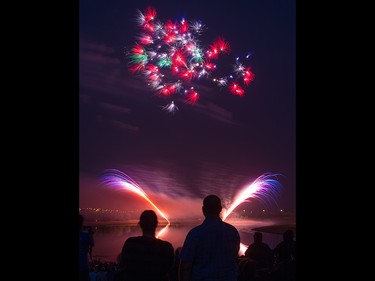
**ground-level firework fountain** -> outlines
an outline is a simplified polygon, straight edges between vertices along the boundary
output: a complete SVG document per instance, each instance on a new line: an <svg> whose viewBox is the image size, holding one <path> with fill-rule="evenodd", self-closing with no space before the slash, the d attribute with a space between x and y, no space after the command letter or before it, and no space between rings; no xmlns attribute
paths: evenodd
<svg viewBox="0 0 375 281"><path fill-rule="evenodd" d="M232 201L228 208L222 212L222 216L223 222L228 217L237 206L251 198L259 199L266 203L269 202L276 204L276 198L282 186L277 179L278 175L279 174L265 173L239 191ZM163 218L167 221L167 225L157 233L156 237L160 238L167 230L170 225L170 221L168 219L167 214L163 213L147 195L145 191L130 177L126 174L116 169L110 169L105 171L102 179L105 184L110 186L119 188L133 193L139 196L151 204L160 215ZM248 246L241 243L240 248L240 253L244 253Z"/></svg>

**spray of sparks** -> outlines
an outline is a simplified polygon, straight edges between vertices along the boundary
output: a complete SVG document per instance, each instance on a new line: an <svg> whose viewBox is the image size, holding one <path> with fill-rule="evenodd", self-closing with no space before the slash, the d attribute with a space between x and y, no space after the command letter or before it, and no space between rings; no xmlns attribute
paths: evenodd
<svg viewBox="0 0 375 281"><path fill-rule="evenodd" d="M119 187L124 190L132 192L138 195L144 199L151 204L160 215L167 221L167 225L157 233L156 237L158 238L166 231L170 224L170 222L167 217L151 200L138 184L126 174L120 171L114 169L110 169L104 172L103 178L103 183L114 186Z"/></svg>
<svg viewBox="0 0 375 281"><path fill-rule="evenodd" d="M225 220L229 215L236 207L242 203L247 201L252 198L258 199L262 201L267 204L271 200L276 203L275 199L278 195L281 185L277 178L278 174L265 173L257 178L257 179L250 184L244 187L235 197L232 203L223 215L222 219Z"/></svg>
<svg viewBox="0 0 375 281"><path fill-rule="evenodd" d="M228 217L237 206L244 202L246 202L251 198L258 199L266 203L271 202L276 203L275 197L276 198L282 186L280 182L277 180L278 174L266 173L257 178L257 179L250 184L246 186L241 190L237 194L227 210L223 212L222 217L223 222ZM110 185L135 193L151 204L157 211L168 223L164 228L159 231L156 237L159 238L165 233L170 224L170 222L167 217L151 200L138 184L126 174L120 171L114 169L106 170L102 178L104 183ZM240 242L240 247L239 254L243 254L249 246Z"/></svg>
<svg viewBox="0 0 375 281"><path fill-rule="evenodd" d="M162 106L162 109L168 112L173 114L177 111L179 110L177 106L173 103L175 102L173 100L172 102L164 106Z"/></svg>
<svg viewBox="0 0 375 281"><path fill-rule="evenodd" d="M230 93L240 96L245 94L245 89L254 78L254 74L249 66L245 65L238 56L233 66L233 72L223 77L214 77L214 71L217 68L215 62L221 54L229 53L230 49L230 45L223 37L219 37L206 47L202 46L198 38L203 31L204 25L199 21L188 21L183 18L178 21L167 20L163 23L156 19L157 13L155 9L151 7L147 7L144 11L138 11L138 16L136 20L139 29L139 33L136 38L136 43L126 53L129 58L129 70L144 78L148 86L152 88L159 95L167 98L175 94L183 95L187 103L193 104L198 101L200 94L191 86L193 81L197 81L203 79L207 79L211 81L221 88L226 87ZM176 112L176 107L173 102L164 106L163 109L171 113ZM249 58L251 54L246 54L245 59Z"/></svg>
<svg viewBox="0 0 375 281"><path fill-rule="evenodd" d="M227 210L223 212L222 216L223 222L237 206L244 202L247 202L250 198L258 199L267 204L272 200L272 203L276 203L275 199L278 195L279 191L282 186L277 179L278 175L277 174L265 173L257 178L257 179L243 188L235 197L232 203ZM240 245L240 253L244 253L249 246L242 243Z"/></svg>

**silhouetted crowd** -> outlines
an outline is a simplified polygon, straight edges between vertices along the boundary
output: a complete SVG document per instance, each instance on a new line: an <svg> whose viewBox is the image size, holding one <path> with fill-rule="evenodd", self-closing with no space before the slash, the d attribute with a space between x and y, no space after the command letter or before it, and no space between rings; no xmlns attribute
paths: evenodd
<svg viewBox="0 0 375 281"><path fill-rule="evenodd" d="M155 231L158 224L156 213L151 210L146 210L141 214L139 224L142 230L142 236L131 237L126 240L116 262L103 262L99 260L92 259L91 252L94 243L92 235L88 232L83 230L83 218L80 214L80 280L91 281L236 281L296 281L296 243L293 230L286 230L283 234L283 239L273 250L264 242L262 232L255 232L253 236L254 242L250 244L242 257L238 255L240 244L240 237L236 228L220 219L220 213L222 209L220 198L215 195L209 195L203 201L202 211L205 217L202 224L191 229L188 233L182 246L174 250L170 242L155 238Z"/></svg>
<svg viewBox="0 0 375 281"><path fill-rule="evenodd" d="M292 230L286 230L283 234L283 239L273 250L267 244L262 241L262 232L254 232L254 242L250 244L245 252L245 255L238 257L238 262L239 270L238 281L257 280L268 280L272 281L285 280L296 281L296 242L294 239L294 234Z"/></svg>

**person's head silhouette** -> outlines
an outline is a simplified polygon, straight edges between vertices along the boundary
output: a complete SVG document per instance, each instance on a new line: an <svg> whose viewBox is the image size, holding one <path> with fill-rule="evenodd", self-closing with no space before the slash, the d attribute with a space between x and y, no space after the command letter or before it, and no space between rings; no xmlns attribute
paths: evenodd
<svg viewBox="0 0 375 281"><path fill-rule="evenodd" d="M256 243L261 243L262 241L262 233L260 232L255 232L253 236L255 244Z"/></svg>
<svg viewBox="0 0 375 281"><path fill-rule="evenodd" d="M286 230L283 234L283 240L287 242L289 242L293 241L294 235L293 231L289 229L290 230Z"/></svg>
<svg viewBox="0 0 375 281"><path fill-rule="evenodd" d="M158 224L157 216L153 210L146 210L141 213L139 224L144 234L146 233L148 234L155 233L155 230Z"/></svg>
<svg viewBox="0 0 375 281"><path fill-rule="evenodd" d="M202 210L205 217L219 217L221 210L222 210L221 201L219 197L215 195L209 195L204 198L203 203Z"/></svg>

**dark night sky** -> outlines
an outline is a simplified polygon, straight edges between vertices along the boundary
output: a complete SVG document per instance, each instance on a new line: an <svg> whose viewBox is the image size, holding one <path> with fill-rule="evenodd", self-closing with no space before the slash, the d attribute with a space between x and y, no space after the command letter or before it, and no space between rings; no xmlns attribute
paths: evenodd
<svg viewBox="0 0 375 281"><path fill-rule="evenodd" d="M278 201L278 207L295 212L296 168L296 22L295 0L280 1L274 0L238 1L114 1L80 0L80 51L79 69L80 91L80 207L133 208L126 195L120 196L98 184L101 172L109 168L119 169L135 179L147 193L166 194L200 200L208 193L216 193L228 199L239 189L265 172L279 173L285 176L280 178L283 188ZM138 31L134 19L138 9L142 10L148 6L154 7L158 13L157 18L164 23L167 19L176 20L183 16L188 20L201 20L207 28L200 38L206 46L219 36L223 36L231 45L231 52L219 58L218 62L231 63L236 57L251 51L253 55L249 63L256 78L249 86L245 96L240 97L229 94L206 82L196 82L196 87L200 87L201 97L196 105L178 104L180 110L173 116L161 110L161 106L167 104L166 100L156 96L143 80L136 77L128 71L124 48L133 46ZM265 208L260 202L254 202L255 206ZM271 211L277 206L270 206Z"/></svg>

